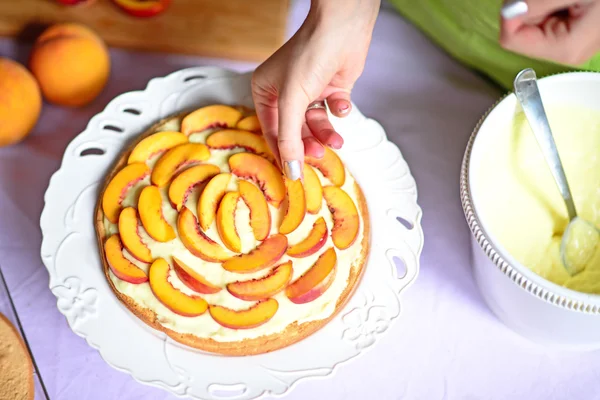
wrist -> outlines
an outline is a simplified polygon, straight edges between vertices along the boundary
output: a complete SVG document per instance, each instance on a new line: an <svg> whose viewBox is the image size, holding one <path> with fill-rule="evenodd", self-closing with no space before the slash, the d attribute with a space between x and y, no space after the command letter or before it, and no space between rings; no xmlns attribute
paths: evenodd
<svg viewBox="0 0 600 400"><path fill-rule="evenodd" d="M308 17L318 23L319 25L324 24L351 24L356 28L363 27L371 29L374 25L380 6L382 0L311 0L311 5Z"/></svg>

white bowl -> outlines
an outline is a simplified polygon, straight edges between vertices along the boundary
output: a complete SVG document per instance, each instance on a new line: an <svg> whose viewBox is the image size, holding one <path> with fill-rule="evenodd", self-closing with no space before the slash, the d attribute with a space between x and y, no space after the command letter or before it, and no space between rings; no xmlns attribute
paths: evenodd
<svg viewBox="0 0 600 400"><path fill-rule="evenodd" d="M502 99L483 116L470 137L463 160L460 181L461 200L466 218L472 234L472 262L476 281L488 306L506 325L518 333L538 343L581 350L600 349L600 296L577 292L548 281L521 264L504 249L481 217L481 205L474 174L486 151L490 150L491 137L496 131L493 127L512 119L519 108L516 96L512 93ZM600 109L600 73L573 72L550 76L539 80L539 87L546 106L556 103Z"/></svg>

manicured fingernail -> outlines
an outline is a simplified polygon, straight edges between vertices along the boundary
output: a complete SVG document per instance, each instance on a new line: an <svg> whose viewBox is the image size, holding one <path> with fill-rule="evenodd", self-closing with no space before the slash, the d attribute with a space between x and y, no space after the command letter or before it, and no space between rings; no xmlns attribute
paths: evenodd
<svg viewBox="0 0 600 400"><path fill-rule="evenodd" d="M343 114L344 114L348 113L350 109L350 105L348 102L344 101L345 102L339 102L338 109L338 113Z"/></svg>
<svg viewBox="0 0 600 400"><path fill-rule="evenodd" d="M293 161L288 161L284 162L284 172L287 178L293 181L300 179L302 179L302 170L300 162L296 160L291 160Z"/></svg>
<svg viewBox="0 0 600 400"><path fill-rule="evenodd" d="M526 1L520 0L512 0L505 3L501 10L501 14L504 19L513 19L527 14L528 10L528 6Z"/></svg>

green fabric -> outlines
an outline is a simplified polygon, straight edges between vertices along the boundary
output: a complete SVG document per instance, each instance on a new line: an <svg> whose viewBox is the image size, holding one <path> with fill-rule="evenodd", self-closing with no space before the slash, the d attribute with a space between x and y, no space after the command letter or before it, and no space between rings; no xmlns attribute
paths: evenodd
<svg viewBox="0 0 600 400"><path fill-rule="evenodd" d="M569 66L533 59L504 50L498 43L501 0L389 0L404 17L419 28L436 43L454 57L463 63L483 73L499 84L508 89L512 90L513 79L520 70L530 67L535 69L539 77L560 72L572 70L579 70L600 71L600 53L587 63L577 66Z"/></svg>

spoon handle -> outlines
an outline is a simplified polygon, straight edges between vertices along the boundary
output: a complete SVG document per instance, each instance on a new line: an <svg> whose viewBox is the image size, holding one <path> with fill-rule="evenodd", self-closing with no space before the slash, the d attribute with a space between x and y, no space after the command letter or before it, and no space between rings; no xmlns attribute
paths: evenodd
<svg viewBox="0 0 600 400"><path fill-rule="evenodd" d="M534 69L528 68L520 72L516 77L514 81L515 94L520 102L532 130L540 147L566 205L569 218L569 220L573 220L577 215L571 192L566 177L557 149L542 101L536 80L536 75Z"/></svg>

